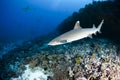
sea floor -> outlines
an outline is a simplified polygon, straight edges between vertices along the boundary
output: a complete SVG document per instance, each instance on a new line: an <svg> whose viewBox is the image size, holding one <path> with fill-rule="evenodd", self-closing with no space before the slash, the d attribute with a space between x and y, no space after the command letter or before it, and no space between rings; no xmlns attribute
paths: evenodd
<svg viewBox="0 0 120 80"><path fill-rule="evenodd" d="M63 45L55 46L45 46L47 45L43 45L47 43L47 42L40 40L32 42L30 41L26 41L23 45L18 47L13 50L9 51L7 54L3 55L2 59L0 61L0 78L4 80L120 80L120 52L119 45L107 39L91 39L87 38L75 42Z"/></svg>

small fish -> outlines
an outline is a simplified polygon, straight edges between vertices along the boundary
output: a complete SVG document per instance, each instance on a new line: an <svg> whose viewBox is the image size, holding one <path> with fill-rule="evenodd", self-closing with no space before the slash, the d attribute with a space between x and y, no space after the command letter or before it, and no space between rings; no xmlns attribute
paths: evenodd
<svg viewBox="0 0 120 80"><path fill-rule="evenodd" d="M75 24L74 29L67 32L57 37L48 43L48 45L53 45L51 46L64 44L68 43L81 39L88 37L92 38L92 34L96 34L97 32L101 33L100 28L101 30L101 27L104 22L104 20L102 20L100 24L99 24L97 29L93 23L93 28L82 28L80 25L80 21L77 21Z"/></svg>

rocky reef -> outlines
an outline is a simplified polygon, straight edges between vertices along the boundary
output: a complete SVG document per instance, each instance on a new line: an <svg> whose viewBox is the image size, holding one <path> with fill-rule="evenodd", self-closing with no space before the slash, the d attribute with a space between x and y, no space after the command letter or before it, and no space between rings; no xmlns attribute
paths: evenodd
<svg viewBox="0 0 120 80"><path fill-rule="evenodd" d="M115 80L113 79L119 80L120 78L120 60L119 51L120 53L119 45L107 39L97 39L99 38L91 39L87 38L75 42L63 45L55 46L49 46L43 47L44 45L41 46L37 41L36 42L30 42L31 41L26 42L27 46L28 46L30 47L26 47L25 45L14 50L10 52L0 60L0 65L1 69L0 70L1 74L0 75L1 79L6 80Z"/></svg>

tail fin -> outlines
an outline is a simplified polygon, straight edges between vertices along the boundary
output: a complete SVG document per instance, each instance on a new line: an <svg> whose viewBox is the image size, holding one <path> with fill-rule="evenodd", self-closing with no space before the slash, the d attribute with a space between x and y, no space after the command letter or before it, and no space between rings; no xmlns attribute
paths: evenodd
<svg viewBox="0 0 120 80"><path fill-rule="evenodd" d="M104 22L104 20L102 20L97 29L98 29L98 32L101 33L100 28L101 30L102 25Z"/></svg>

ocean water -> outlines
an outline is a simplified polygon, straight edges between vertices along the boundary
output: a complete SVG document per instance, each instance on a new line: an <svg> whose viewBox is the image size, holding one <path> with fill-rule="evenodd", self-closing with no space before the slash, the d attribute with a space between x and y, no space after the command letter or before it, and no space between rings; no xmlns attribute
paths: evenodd
<svg viewBox="0 0 120 80"><path fill-rule="evenodd" d="M113 78L119 80L120 78L120 26L120 16L119 18L120 7L119 0L67 0L63 1L59 0L1 0L0 3L0 80L92 80L90 79L96 80L100 80ZM77 35L77 29L76 32L74 26L77 21L80 21L78 25L80 24L81 29L88 29L85 33L84 30L82 34ZM63 38L63 37L57 38L61 35L73 29L76 34L72 33ZM86 36L90 29L98 30L96 32ZM101 26L100 32L97 28L103 19L105 21ZM48 45L50 41L57 37L52 44L53 45ZM81 38L76 40L77 36ZM64 44L59 45L58 46L59 42ZM79 26L75 28L80 29ZM93 24L96 26L93 28ZM74 40L70 42L69 40ZM58 42L54 42L56 40ZM80 37L81 35L83 38Z"/></svg>
<svg viewBox="0 0 120 80"><path fill-rule="evenodd" d="M1 0L0 7L1 5L0 22L0 42L1 46L5 45L6 46L13 43L13 42L17 45L18 42L35 39L36 38L38 37L47 35L53 32L54 32L57 27L61 22L75 11L77 11L81 8L85 6L85 4L93 2L90 0L81 2L78 0L75 2L71 0L72 1L62 1L58 0L46 1L40 0L42 1L37 0L31 1L33 0ZM80 6L79 3L82 3ZM71 6L74 5L74 7ZM2 48L4 48L3 46Z"/></svg>
<svg viewBox="0 0 120 80"><path fill-rule="evenodd" d="M0 26L1 34L0 36L6 39L7 36L8 40L10 38L26 39L33 38L37 36L45 35L53 31L57 26L59 24L66 18L70 15L75 11L77 11L81 8L85 6L85 4L93 2L90 0L81 2L83 3L79 5L80 4L76 3L80 1L78 0L75 2L71 0L71 1L68 0L64 2L65 1L55 0L50 1L38 0L5 0L1 0L1 5ZM74 7L71 6L74 5Z"/></svg>

